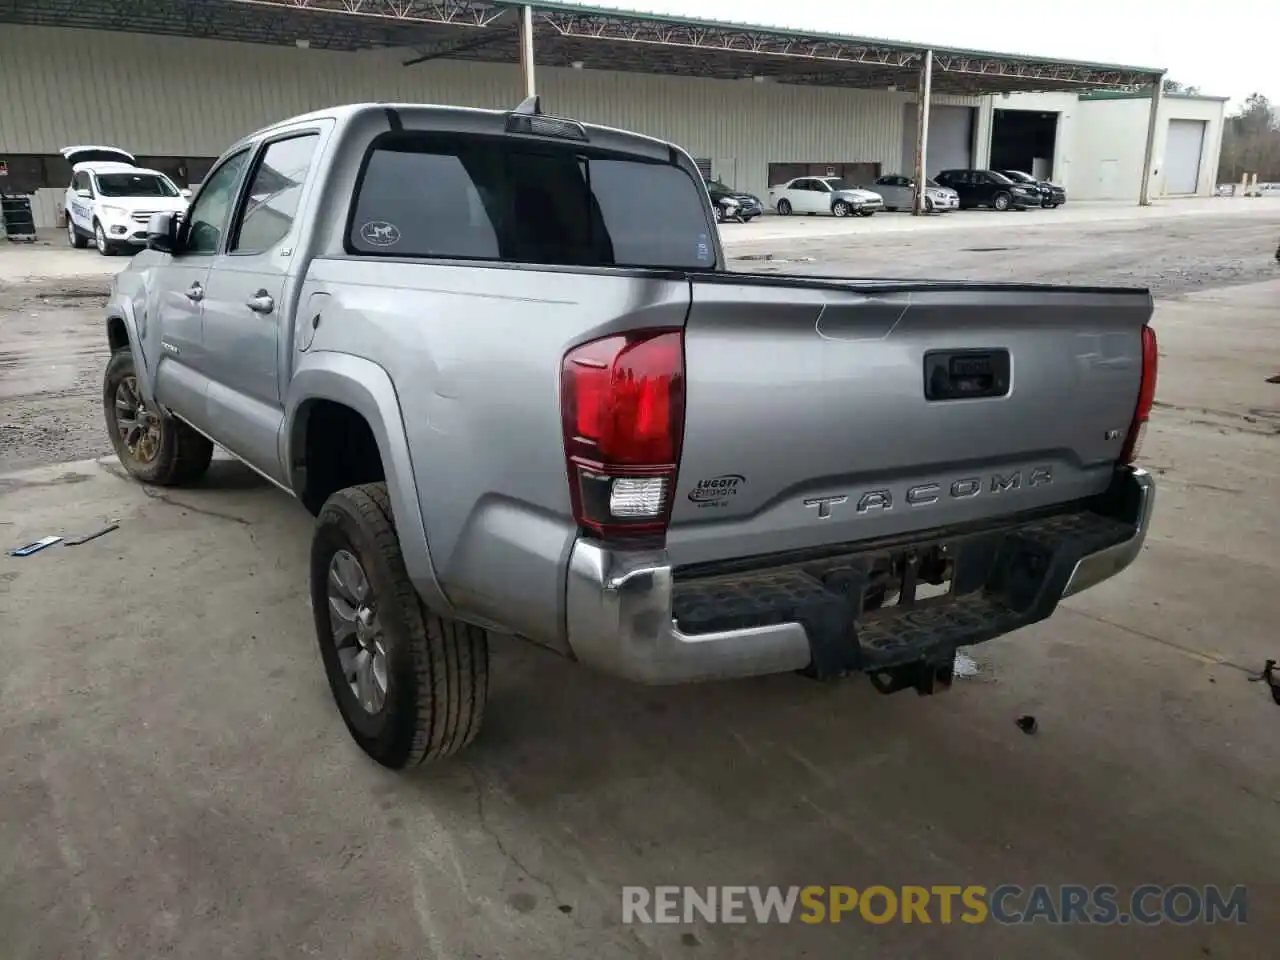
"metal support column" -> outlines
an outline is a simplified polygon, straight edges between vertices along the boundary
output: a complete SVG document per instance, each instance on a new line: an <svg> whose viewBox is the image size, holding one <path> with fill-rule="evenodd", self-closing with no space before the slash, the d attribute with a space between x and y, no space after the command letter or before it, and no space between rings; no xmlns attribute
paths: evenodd
<svg viewBox="0 0 1280 960"><path fill-rule="evenodd" d="M932 67L933 54L931 49L925 51L921 71L917 111L917 142L915 172L915 191L913 197L913 215L921 215L925 213L927 156L927 147L931 93Z"/></svg>
<svg viewBox="0 0 1280 960"><path fill-rule="evenodd" d="M533 38L533 19L532 8L526 5L521 8L520 17L520 58L524 89L524 98L536 95Z"/></svg>
<svg viewBox="0 0 1280 960"><path fill-rule="evenodd" d="M1163 95L1163 86L1164 76L1162 73L1155 81L1152 87L1146 144L1142 171L1139 204L1143 206L1151 205L1151 184L1153 169L1155 143L1158 127L1158 117Z"/></svg>

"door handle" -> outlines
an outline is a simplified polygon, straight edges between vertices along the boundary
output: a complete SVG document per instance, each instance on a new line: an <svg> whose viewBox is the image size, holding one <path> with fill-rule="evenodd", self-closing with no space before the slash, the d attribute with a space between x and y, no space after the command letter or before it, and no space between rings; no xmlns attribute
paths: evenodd
<svg viewBox="0 0 1280 960"><path fill-rule="evenodd" d="M272 312L274 308L274 299L264 290L260 290L257 294L246 301L246 304L252 311L263 314L268 314Z"/></svg>
<svg viewBox="0 0 1280 960"><path fill-rule="evenodd" d="M198 282L192 284L186 294L189 299L195 302L201 301L204 297L204 290L202 285Z"/></svg>

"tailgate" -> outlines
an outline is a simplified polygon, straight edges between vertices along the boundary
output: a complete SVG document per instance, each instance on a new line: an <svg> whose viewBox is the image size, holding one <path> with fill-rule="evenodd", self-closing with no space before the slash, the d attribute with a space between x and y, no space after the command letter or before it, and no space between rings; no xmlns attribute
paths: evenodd
<svg viewBox="0 0 1280 960"><path fill-rule="evenodd" d="M683 565L823 546L987 520L1089 496L1106 489L1136 406L1142 367L1141 329L1154 312L1147 291L984 284L813 281L781 277L725 274L694 279L686 334L687 410L678 486L667 542L673 563Z"/></svg>

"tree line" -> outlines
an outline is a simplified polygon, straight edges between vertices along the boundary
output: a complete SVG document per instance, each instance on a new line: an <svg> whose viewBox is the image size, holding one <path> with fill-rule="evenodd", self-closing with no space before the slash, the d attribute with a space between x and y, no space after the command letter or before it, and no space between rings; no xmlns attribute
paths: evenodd
<svg viewBox="0 0 1280 960"><path fill-rule="evenodd" d="M1218 177L1219 183L1238 183L1246 173L1256 174L1259 182L1280 182L1280 112L1263 94L1255 92L1247 98L1241 110L1225 119Z"/></svg>

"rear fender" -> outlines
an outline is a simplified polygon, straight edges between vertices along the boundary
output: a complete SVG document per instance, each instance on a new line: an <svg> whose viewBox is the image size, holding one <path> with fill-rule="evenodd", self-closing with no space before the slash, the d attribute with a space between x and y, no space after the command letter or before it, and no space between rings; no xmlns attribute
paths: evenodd
<svg viewBox="0 0 1280 960"><path fill-rule="evenodd" d="M303 354L289 383L283 428L280 437L281 453L293 490L302 491L301 454L305 443L307 408L310 401L326 400L345 405L360 414L371 427L381 458L399 541L407 572L423 601L438 615L454 616L454 610L436 578L416 488L416 482L399 401L393 384L385 368L364 358L337 352L322 351Z"/></svg>

